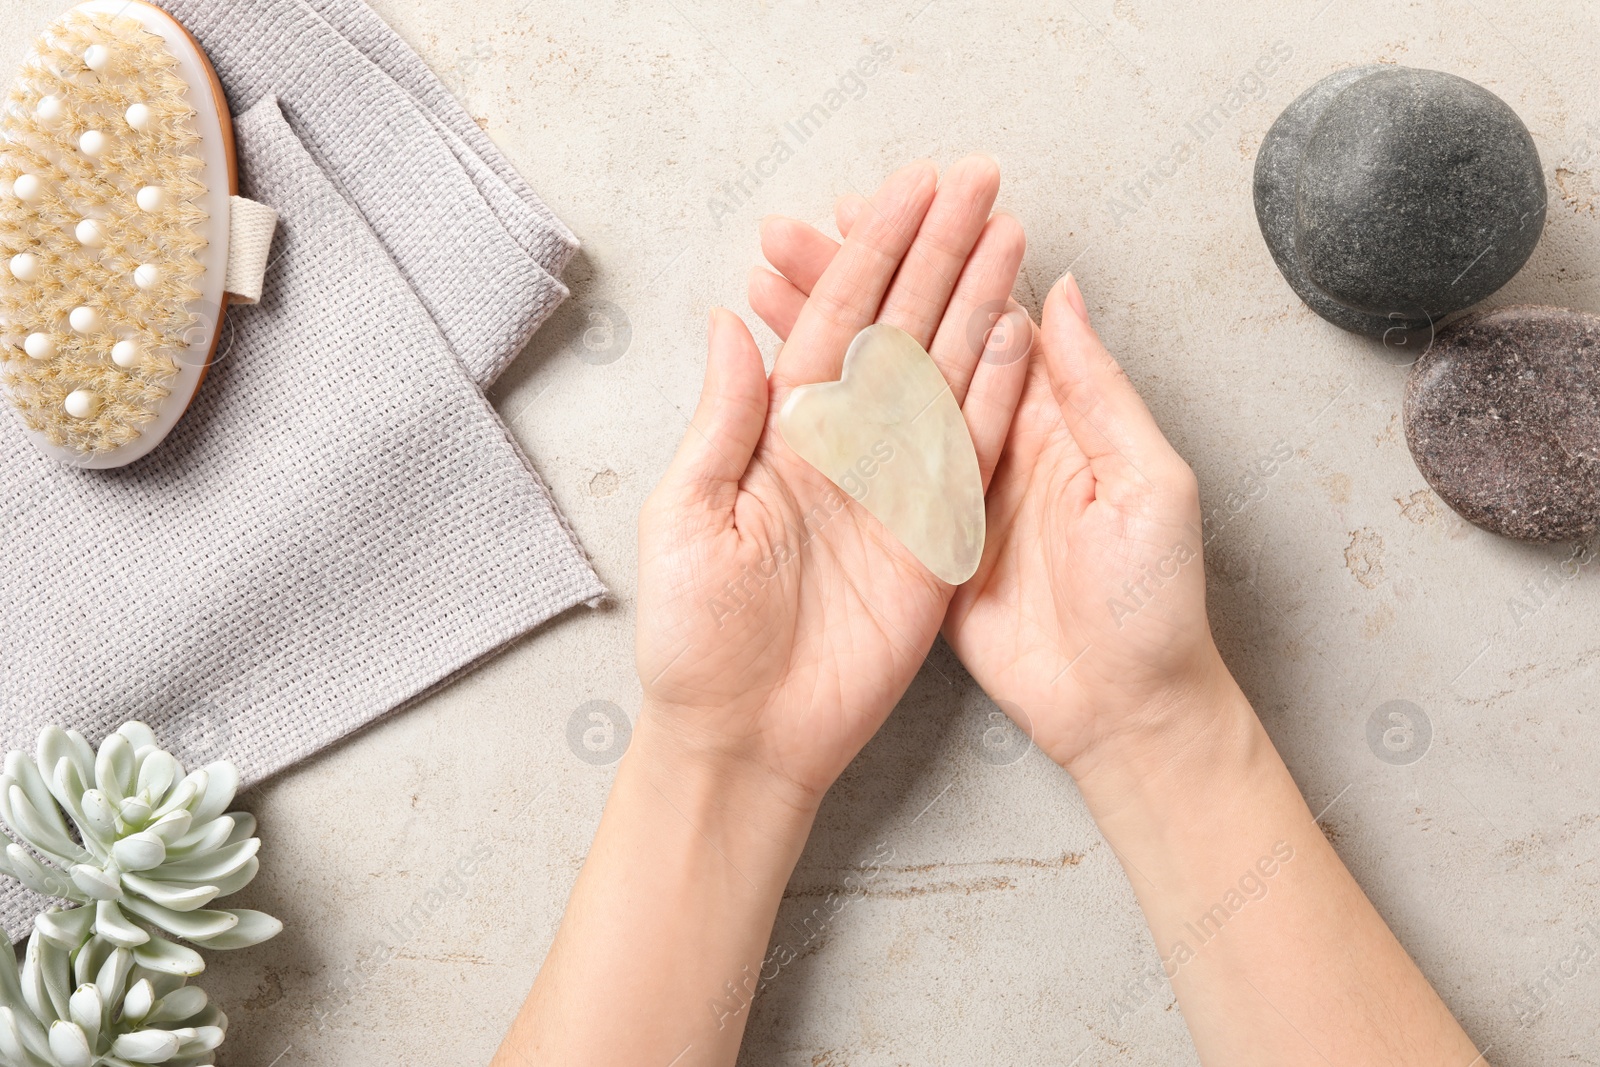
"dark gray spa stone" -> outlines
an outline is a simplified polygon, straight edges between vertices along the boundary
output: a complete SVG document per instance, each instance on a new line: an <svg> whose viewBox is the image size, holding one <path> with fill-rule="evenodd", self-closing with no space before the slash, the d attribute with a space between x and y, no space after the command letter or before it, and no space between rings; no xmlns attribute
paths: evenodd
<svg viewBox="0 0 1600 1067"><path fill-rule="evenodd" d="M1379 337L1394 329L1422 329L1496 291L1522 267L1538 241L1545 215L1545 184L1537 152L1525 126L1499 98L1470 82L1446 73L1389 66L1366 66L1338 72L1311 87L1286 110L1269 131L1257 161L1254 194L1259 222L1277 264L1297 293L1320 315L1344 329Z"/></svg>
<svg viewBox="0 0 1600 1067"><path fill-rule="evenodd" d="M1405 435L1418 467L1437 494L1468 521L1496 533L1524 541L1567 542L1586 540L1600 530L1600 316L1555 308L1517 306L1469 316L1446 328L1411 371L1404 406Z"/></svg>
<svg viewBox="0 0 1600 1067"><path fill-rule="evenodd" d="M1382 68L1375 65L1343 69L1322 79L1295 99L1271 126L1258 153L1254 175L1254 202L1258 221L1270 253L1294 292L1320 316L1344 330L1380 337L1390 328L1413 329L1428 325L1408 318L1398 322L1345 307L1313 286L1305 276L1299 264L1295 246L1296 200L1302 158L1317 122L1329 102L1352 83Z"/></svg>

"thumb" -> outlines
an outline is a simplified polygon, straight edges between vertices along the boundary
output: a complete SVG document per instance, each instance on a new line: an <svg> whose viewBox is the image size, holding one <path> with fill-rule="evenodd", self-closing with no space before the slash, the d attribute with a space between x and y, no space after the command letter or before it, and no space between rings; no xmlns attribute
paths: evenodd
<svg viewBox="0 0 1600 1067"><path fill-rule="evenodd" d="M765 425L769 404L768 380L760 351L748 328L739 317L724 308L713 308L710 314L707 367L699 404L663 481L717 512L732 509L738 488Z"/></svg>
<svg viewBox="0 0 1600 1067"><path fill-rule="evenodd" d="M1040 341L1054 394L1074 440L1093 466L1102 466L1108 462L1122 461L1147 474L1177 458L1134 386L1089 324L1086 306L1075 278L1068 272L1051 290L1044 305Z"/></svg>

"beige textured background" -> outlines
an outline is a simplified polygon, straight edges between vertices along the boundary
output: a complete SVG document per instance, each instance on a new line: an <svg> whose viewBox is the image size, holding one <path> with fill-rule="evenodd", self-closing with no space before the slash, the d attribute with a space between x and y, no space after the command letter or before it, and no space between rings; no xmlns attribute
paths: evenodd
<svg viewBox="0 0 1600 1067"><path fill-rule="evenodd" d="M1600 1064L1600 797L1595 778L1598 566L1562 566L1571 550L1518 547L1465 525L1431 496L1410 461L1400 428L1401 358L1329 328L1292 298L1257 235L1249 193L1255 146L1278 111L1313 81L1345 65L1378 61L1444 69L1480 81L1519 111L1539 144L1551 190L1548 230L1530 265L1490 303L1539 302L1598 310L1600 93L1591 68L1600 30L1590 4L1325 0L790 3L593 0L377 0L378 10L417 48L586 244L569 278L575 297L506 377L495 397L619 597L615 608L570 616L450 690L253 794L267 846L254 901L290 924L278 942L214 962L205 980L235 1020L223 1062L257 1067L486 1061L533 977L596 823L613 770L568 743L569 718L588 700L637 710L632 654L635 513L674 448L697 393L708 305L741 309L760 216L778 211L825 223L838 193L869 190L899 162L988 151L1004 166L1003 204L1031 236L1019 297L1030 306L1073 263L1099 328L1203 480L1214 627L1226 654L1339 850L1494 1064ZM792 886L776 935L802 951L756 1006L743 1062L824 1067L997 1063L1164 1065L1196 1062L1168 988L1145 980L1157 960L1128 886L1065 776L1034 751L1007 765L983 741L993 708L940 645L887 727L835 789ZM1382 761L1366 741L1367 718L1389 700L1411 701L1432 727L1431 747L1408 766ZM884 870L864 899L802 927L849 867L879 857ZM891 56L871 78L840 81L875 46ZM22 0L13 28L38 26L57 4ZM786 125L821 104L827 119L803 141ZM24 33L0 40L0 66L15 62Z"/></svg>

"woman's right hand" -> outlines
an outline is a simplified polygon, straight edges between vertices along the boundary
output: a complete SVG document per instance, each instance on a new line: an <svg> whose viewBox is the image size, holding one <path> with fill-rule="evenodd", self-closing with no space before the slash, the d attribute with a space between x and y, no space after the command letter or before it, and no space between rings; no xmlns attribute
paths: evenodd
<svg viewBox="0 0 1600 1067"><path fill-rule="evenodd" d="M1051 288L1045 302L1033 370L988 498L988 541L980 570L954 596L942 632L976 679L1051 757L1080 777L1105 755L1180 747L1196 726L1194 709L1218 706L1213 699L1192 699L1233 684L1213 643L1206 612L1200 505L1195 475L1164 437L1136 390L1090 326L1082 294L1070 273Z"/></svg>

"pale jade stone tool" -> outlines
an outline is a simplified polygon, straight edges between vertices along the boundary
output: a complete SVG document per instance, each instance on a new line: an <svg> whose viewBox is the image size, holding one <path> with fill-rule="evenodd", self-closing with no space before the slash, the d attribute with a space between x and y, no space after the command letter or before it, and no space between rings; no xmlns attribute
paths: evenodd
<svg viewBox="0 0 1600 1067"><path fill-rule="evenodd" d="M985 541L984 495L975 449L962 413L938 366L914 338L893 326L875 323L856 335L845 356L841 380L796 387L779 412L778 429L788 445L882 523L933 575L954 586L975 574Z"/></svg>

